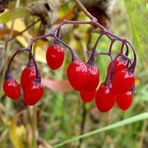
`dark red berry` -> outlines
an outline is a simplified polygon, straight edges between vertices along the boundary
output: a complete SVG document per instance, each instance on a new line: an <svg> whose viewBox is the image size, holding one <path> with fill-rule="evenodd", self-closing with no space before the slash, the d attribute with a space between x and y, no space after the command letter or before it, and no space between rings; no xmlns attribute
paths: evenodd
<svg viewBox="0 0 148 148"><path fill-rule="evenodd" d="M131 73L131 74L127 71L129 70L124 70L120 71L116 74L115 75L112 81L112 90L116 95L125 93L126 92L132 89L133 85L134 85L135 79L134 74Z"/></svg>
<svg viewBox="0 0 148 148"><path fill-rule="evenodd" d="M11 98L11 99L16 100L19 98L20 94L20 87L18 83L14 80L10 79L9 79L5 81L3 85L3 89L6 95Z"/></svg>
<svg viewBox="0 0 148 148"><path fill-rule="evenodd" d="M46 60L48 65L52 70L56 70L57 69L63 64L64 60L64 49L59 45L55 44L50 46L49 46L47 50L46 56Z"/></svg>
<svg viewBox="0 0 148 148"><path fill-rule="evenodd" d="M35 66L27 66L23 71L21 75L21 85L24 90L25 88L28 84L29 83L32 81L34 81L36 77L36 73Z"/></svg>
<svg viewBox="0 0 148 148"><path fill-rule="evenodd" d="M109 87L104 85L101 85L96 94L96 100L95 98L96 104L97 109L101 112L107 112L114 106L115 102L115 98L111 92Z"/></svg>
<svg viewBox="0 0 148 148"><path fill-rule="evenodd" d="M94 65L86 64L87 68L87 79L86 84L84 88L85 91L94 91L97 87L99 83L100 78L100 74L98 68Z"/></svg>
<svg viewBox="0 0 148 148"><path fill-rule="evenodd" d="M131 106L133 98L132 92L130 91L127 92L123 94L119 95L116 96L116 101L119 108L124 111L128 109L129 109L130 105Z"/></svg>
<svg viewBox="0 0 148 148"><path fill-rule="evenodd" d="M118 72L127 68L127 62L128 64L127 60L124 60L120 55L119 57L115 59L114 64L114 74L116 74ZM109 73L111 66L111 62L108 67L108 71Z"/></svg>
<svg viewBox="0 0 148 148"><path fill-rule="evenodd" d="M43 94L43 89L40 83L36 82L37 81L34 81L30 82L27 86L24 91L24 99L26 104L30 106L35 105L41 98Z"/></svg>
<svg viewBox="0 0 148 148"><path fill-rule="evenodd" d="M96 94L96 90L94 91L80 91L80 95L82 100L86 103L91 102L94 98Z"/></svg>
<svg viewBox="0 0 148 148"><path fill-rule="evenodd" d="M71 61L73 62L68 66L67 71L67 76L70 83L73 88L77 90L82 90L84 87L86 83L87 77L87 68L85 64L81 61L77 60L73 60L75 61Z"/></svg>

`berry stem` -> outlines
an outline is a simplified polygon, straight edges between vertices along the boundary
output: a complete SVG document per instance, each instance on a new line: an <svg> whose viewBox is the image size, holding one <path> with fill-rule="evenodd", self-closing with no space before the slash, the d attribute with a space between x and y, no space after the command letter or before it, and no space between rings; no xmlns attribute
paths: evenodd
<svg viewBox="0 0 148 148"><path fill-rule="evenodd" d="M89 59L87 63L88 64L94 65L95 60L96 48L100 40L104 33L103 31L102 31L97 40L92 50L92 52Z"/></svg>
<svg viewBox="0 0 148 148"><path fill-rule="evenodd" d="M129 68L128 67L129 72L134 73L137 61L137 58L135 49L133 45L127 40L126 43L130 46L132 50L134 55L134 59L133 62Z"/></svg>
<svg viewBox="0 0 148 148"><path fill-rule="evenodd" d="M13 55L10 60L6 71L6 79L11 79L12 78L10 68L12 62L16 55L23 51L27 50L27 48L22 48L18 50L13 54Z"/></svg>
<svg viewBox="0 0 148 148"><path fill-rule="evenodd" d="M55 40L59 42L69 49L70 52L72 57L72 61L79 59L78 58L77 54L75 52L71 47L61 40L56 36L55 35L51 35L51 37L55 38Z"/></svg>
<svg viewBox="0 0 148 148"><path fill-rule="evenodd" d="M126 48L126 51L125 56L128 56L129 52L129 48L128 48L127 44L125 44Z"/></svg>
<svg viewBox="0 0 148 148"><path fill-rule="evenodd" d="M30 49L28 49L28 50L30 54L30 58L33 62L35 66L36 72L36 82L41 83L41 78L40 73L37 66L36 62Z"/></svg>

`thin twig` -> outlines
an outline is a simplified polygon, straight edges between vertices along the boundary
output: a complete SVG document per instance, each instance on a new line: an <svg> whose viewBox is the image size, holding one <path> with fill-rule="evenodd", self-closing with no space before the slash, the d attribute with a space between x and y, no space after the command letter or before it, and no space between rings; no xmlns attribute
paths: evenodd
<svg viewBox="0 0 148 148"><path fill-rule="evenodd" d="M83 103L82 106L82 118L80 130L80 134L81 136L84 132L86 119L87 112L85 103ZM81 145L83 141L83 139L80 139L79 142L78 146L77 147L77 148L81 148Z"/></svg>

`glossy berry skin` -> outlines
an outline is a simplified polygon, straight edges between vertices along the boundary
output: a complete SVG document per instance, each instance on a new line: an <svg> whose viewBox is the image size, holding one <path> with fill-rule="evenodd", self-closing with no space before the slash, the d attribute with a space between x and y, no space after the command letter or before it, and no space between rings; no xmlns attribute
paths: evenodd
<svg viewBox="0 0 148 148"><path fill-rule="evenodd" d="M25 103L29 106L35 105L41 98L43 94L43 89L40 83L33 81L31 82L27 85L27 86L24 91L24 99Z"/></svg>
<svg viewBox="0 0 148 148"><path fill-rule="evenodd" d="M29 83L32 81L34 81L36 77L36 73L35 66L27 66L23 71L21 75L21 85L24 90L28 84Z"/></svg>
<svg viewBox="0 0 148 148"><path fill-rule="evenodd" d="M95 100L97 109L101 112L107 112L114 106L115 102L115 98L114 96L111 92L109 87L107 86L101 85L96 94L96 98Z"/></svg>
<svg viewBox="0 0 148 148"><path fill-rule="evenodd" d="M80 95L82 100L86 103L88 103L92 101L95 97L96 93L96 89L95 91L80 91Z"/></svg>
<svg viewBox="0 0 148 148"><path fill-rule="evenodd" d="M11 98L11 99L16 100L19 98L20 94L20 87L18 83L14 80L10 79L9 79L5 81L3 85L3 89L6 95Z"/></svg>
<svg viewBox="0 0 148 148"><path fill-rule="evenodd" d="M132 89L133 85L134 85L135 79L134 75L129 73L127 70L123 70L121 71L120 71L116 74L115 75L112 81L112 89L113 93L115 93L117 95L122 94Z"/></svg>
<svg viewBox="0 0 148 148"><path fill-rule="evenodd" d="M87 77L87 68L85 64L81 61L77 60L73 60L75 61L72 61L70 65L68 66L67 71L67 76L70 83L73 88L80 91L81 90L83 89L86 83Z"/></svg>
<svg viewBox="0 0 148 148"><path fill-rule="evenodd" d="M115 59L114 64L114 74L116 74L118 72L127 68L127 60L124 60L120 55L119 57ZM108 67L108 73L110 71L111 63L110 63Z"/></svg>
<svg viewBox="0 0 148 148"><path fill-rule="evenodd" d="M64 50L60 45L56 44L49 46L47 50L46 56L46 60L48 65L52 70L56 70L57 69L63 64L64 60Z"/></svg>
<svg viewBox="0 0 148 148"><path fill-rule="evenodd" d="M116 102L119 108L124 111L128 109L129 109L130 105L131 106L133 98L133 95L131 91L129 91L125 93L120 95L116 96Z"/></svg>
<svg viewBox="0 0 148 148"><path fill-rule="evenodd" d="M97 87L99 83L100 78L100 74L98 69L95 65L87 64L86 63L87 71L87 79L86 84L84 88L85 91L94 91Z"/></svg>

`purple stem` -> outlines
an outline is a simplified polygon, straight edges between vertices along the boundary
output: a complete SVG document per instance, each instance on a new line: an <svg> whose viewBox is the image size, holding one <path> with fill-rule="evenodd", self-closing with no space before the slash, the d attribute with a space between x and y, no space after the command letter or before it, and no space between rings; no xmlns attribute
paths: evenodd
<svg viewBox="0 0 148 148"><path fill-rule="evenodd" d="M21 52L28 49L24 48L20 48L22 49L17 50L13 55L10 60L6 71L6 80L9 79L13 78L12 77L10 69L11 64L15 56Z"/></svg>
<svg viewBox="0 0 148 148"><path fill-rule="evenodd" d="M104 34L104 32L102 31L97 40L92 50L92 52L89 59L87 63L88 64L94 65L95 60L96 48L101 38Z"/></svg>
<svg viewBox="0 0 148 148"><path fill-rule="evenodd" d="M12 63L12 62L16 55L23 51L28 51L29 53L29 61L32 60L35 66L36 70L36 80L39 82L41 82L41 78L38 70L37 65L35 61L31 51L29 50L31 49L26 48L22 48L18 50L13 54L13 56L11 58L7 68L6 75L6 79L11 79L12 78L11 74L10 67ZM32 63L28 63L28 65L30 64Z"/></svg>
<svg viewBox="0 0 148 148"><path fill-rule="evenodd" d="M72 57L72 61L79 59L77 55L71 47L61 40L56 36L55 35L51 35L51 37L55 38L55 40L56 40L62 44L69 49L70 52Z"/></svg>
<svg viewBox="0 0 148 148"><path fill-rule="evenodd" d="M134 73L137 61L137 58L135 49L131 43L127 40L126 43L130 45L128 46L130 46L132 50L134 55L134 59L133 62L129 68L128 67L129 72Z"/></svg>

